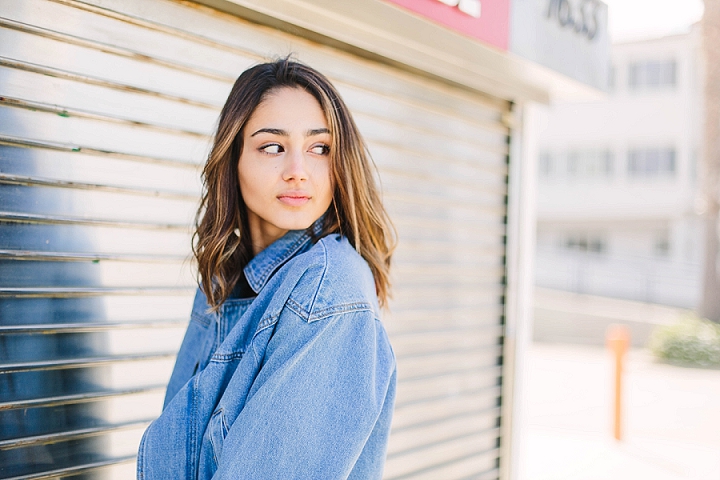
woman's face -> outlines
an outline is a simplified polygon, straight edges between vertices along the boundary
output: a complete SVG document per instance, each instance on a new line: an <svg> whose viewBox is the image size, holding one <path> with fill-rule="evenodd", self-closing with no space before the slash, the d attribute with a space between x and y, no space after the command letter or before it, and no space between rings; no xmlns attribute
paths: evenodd
<svg viewBox="0 0 720 480"><path fill-rule="evenodd" d="M330 175L330 160L331 136L325 116L317 100L310 94L299 88L283 87L270 92L254 111L245 125L243 132L243 146L238 165L239 185L247 210L253 249L256 254L290 230L304 229L310 226L328 209L333 197Z"/></svg>

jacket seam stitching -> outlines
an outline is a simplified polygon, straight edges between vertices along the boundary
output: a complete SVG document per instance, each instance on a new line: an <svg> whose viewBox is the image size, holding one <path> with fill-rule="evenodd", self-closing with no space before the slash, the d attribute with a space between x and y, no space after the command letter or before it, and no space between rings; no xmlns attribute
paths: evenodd
<svg viewBox="0 0 720 480"><path fill-rule="evenodd" d="M312 313L318 296L327 273L328 262L327 253L327 248L324 241L317 242L322 246L323 254L323 267L322 274L318 283L316 290L313 295L309 306L307 320L309 323L313 317Z"/></svg>
<svg viewBox="0 0 720 480"><path fill-rule="evenodd" d="M257 327L252 339L249 345L249 349L252 350L253 356L256 361L260 361L257 351L255 347L256 339L260 334L264 330L276 324L280 316L280 312L260 320Z"/></svg>
<svg viewBox="0 0 720 480"><path fill-rule="evenodd" d="M234 352L227 354L213 354L210 361L219 362L224 362L231 361L237 359L241 359L244 355L245 351L237 351L239 352Z"/></svg>
<svg viewBox="0 0 720 480"><path fill-rule="evenodd" d="M306 311L298 302L289 297L286 303L288 308L303 319L309 322L315 321L338 314L348 313L356 311L373 311L372 307L369 303L363 302L356 302L334 305L312 313ZM376 316L372 317L377 321L379 321Z"/></svg>
<svg viewBox="0 0 720 480"><path fill-rule="evenodd" d="M371 305L365 302L355 302L353 303L349 303L332 306L316 312L312 313L309 318L309 321L315 321L336 315L354 312L357 311L371 311L373 310Z"/></svg>

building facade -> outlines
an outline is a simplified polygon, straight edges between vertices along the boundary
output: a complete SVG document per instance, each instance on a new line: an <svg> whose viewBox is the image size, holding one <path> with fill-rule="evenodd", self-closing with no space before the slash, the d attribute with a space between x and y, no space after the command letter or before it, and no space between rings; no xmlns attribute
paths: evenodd
<svg viewBox="0 0 720 480"><path fill-rule="evenodd" d="M702 247L698 176L702 137L702 76L700 30L694 27L689 33L641 41L612 45L609 93L604 101L561 103L544 110L539 133L537 262L536 281L537 286L686 307L696 307L701 291Z"/></svg>

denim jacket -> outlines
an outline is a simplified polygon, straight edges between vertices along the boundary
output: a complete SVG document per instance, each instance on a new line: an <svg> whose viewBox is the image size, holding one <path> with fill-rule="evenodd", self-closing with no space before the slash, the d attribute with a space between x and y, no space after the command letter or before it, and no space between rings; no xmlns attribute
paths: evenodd
<svg viewBox="0 0 720 480"><path fill-rule="evenodd" d="M147 429L140 444L137 467L137 479L380 479L383 469L395 395L396 372L394 355L380 318L374 282L369 267L343 236L329 235L314 243L306 231L291 231L256 256L243 270L256 298L226 300L217 314L209 313L205 295L198 289L189 325L167 391L163 413Z"/></svg>

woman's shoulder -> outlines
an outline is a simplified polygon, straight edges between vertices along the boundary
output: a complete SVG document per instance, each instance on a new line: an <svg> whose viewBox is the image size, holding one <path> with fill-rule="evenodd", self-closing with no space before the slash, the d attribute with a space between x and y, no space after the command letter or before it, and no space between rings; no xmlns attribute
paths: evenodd
<svg viewBox="0 0 720 480"><path fill-rule="evenodd" d="M379 311L373 276L367 263L344 236L331 234L320 239L307 251L294 259L292 267L303 269L303 273L290 296L290 300L300 305L311 318L325 316L334 312L342 312L356 310L370 310L376 317Z"/></svg>

